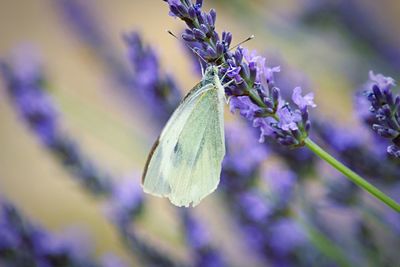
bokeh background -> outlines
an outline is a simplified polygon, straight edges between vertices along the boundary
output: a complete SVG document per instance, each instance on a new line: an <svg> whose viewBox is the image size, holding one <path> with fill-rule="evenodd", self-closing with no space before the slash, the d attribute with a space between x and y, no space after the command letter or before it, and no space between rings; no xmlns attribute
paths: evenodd
<svg viewBox="0 0 400 267"><path fill-rule="evenodd" d="M26 53L35 54L46 75L50 95L57 106L63 129L77 140L81 149L103 169L122 179L133 179L138 182L148 152L160 129L149 111L126 95L126 88L115 76L106 54L117 61L119 67L130 71L127 48L122 39L122 34L137 30L145 42L154 48L159 57L162 69L173 75L186 93L199 79L191 58L180 42L166 33L167 28L178 34L184 29L181 21L168 16L168 7L163 1L155 0L148 1L130 0L107 1L101 0L81 1L106 40L106 51L95 47L77 31L71 18L66 15L61 1L46 0L30 1L17 1L0 0L0 59L11 60ZM392 0L377 1L369 0L333 1L289 0L281 1L205 0L205 9L212 7L217 10L217 31L228 30L234 34L234 44L253 34L257 37L244 45L266 56L270 65L279 64L282 68L280 79L285 79L285 71L289 69L295 81L304 86L304 91L315 91L315 100L319 107L312 113L348 128L360 123L355 114L352 102L354 92L367 80L369 69L397 78L400 67L400 2ZM136 256L128 251L105 214L104 203L85 193L72 176L40 143L18 116L8 96L4 83L0 83L0 196L12 202L30 219L52 232L80 231L78 242L92 246L97 256L112 252L129 264L140 266ZM229 210L218 192L204 200L194 211L211 233L214 246L222 250L233 266L264 266L265 264L243 240ZM147 206L143 216L136 223L140 232L149 242L165 251L174 258L190 261L175 210L168 201L145 195ZM400 266L395 256L389 259L390 266ZM240 118L226 112L227 121L232 121ZM349 213L337 211L343 218Z"/></svg>

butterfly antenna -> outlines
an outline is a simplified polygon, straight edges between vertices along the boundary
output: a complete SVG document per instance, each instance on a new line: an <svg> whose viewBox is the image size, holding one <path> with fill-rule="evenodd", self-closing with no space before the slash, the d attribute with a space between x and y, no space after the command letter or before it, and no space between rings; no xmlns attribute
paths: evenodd
<svg viewBox="0 0 400 267"><path fill-rule="evenodd" d="M235 45L228 50L228 52L245 43L255 38L255 37L256 36L252 35L250 36L244 40Z"/></svg>
<svg viewBox="0 0 400 267"><path fill-rule="evenodd" d="M247 42L255 38L255 37L256 36L252 35L250 36L244 40L240 42L232 47L226 52L225 52L219 57L215 60L213 61L216 62L222 58L226 53L230 51ZM220 66L226 63L221 63L223 64L219 65Z"/></svg>
<svg viewBox="0 0 400 267"><path fill-rule="evenodd" d="M186 47L188 48L194 53L203 61L205 62L203 63L209 64L195 49L191 47L185 42L183 42ZM181 39L176 36L172 31L168 30L167 31L168 33L179 41L181 41ZM202 69L203 72L203 67L201 67Z"/></svg>

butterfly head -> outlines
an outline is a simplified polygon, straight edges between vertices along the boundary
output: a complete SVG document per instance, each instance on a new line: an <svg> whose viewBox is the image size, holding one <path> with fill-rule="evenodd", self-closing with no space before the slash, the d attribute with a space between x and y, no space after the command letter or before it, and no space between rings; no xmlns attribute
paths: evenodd
<svg viewBox="0 0 400 267"><path fill-rule="evenodd" d="M204 73L203 79L202 79L204 84L211 83L213 83L214 82L217 77L218 79L219 73L219 66L217 66L210 64L206 69Z"/></svg>

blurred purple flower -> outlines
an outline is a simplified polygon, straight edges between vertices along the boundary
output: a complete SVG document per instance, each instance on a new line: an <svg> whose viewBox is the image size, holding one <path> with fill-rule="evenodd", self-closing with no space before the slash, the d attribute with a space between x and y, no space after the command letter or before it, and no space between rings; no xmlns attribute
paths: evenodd
<svg viewBox="0 0 400 267"><path fill-rule="evenodd" d="M176 83L170 75L161 75L158 58L152 47L144 44L139 34L135 32L133 32L124 36L124 40L127 46L129 59L134 71L134 84L136 95L139 95L143 100L149 109L151 109L153 114L161 124L165 123L180 101L181 95Z"/></svg>
<svg viewBox="0 0 400 267"><path fill-rule="evenodd" d="M226 146L227 152L223 162L223 168L221 176L221 184L224 189L230 191L245 190L249 184L251 184L258 171L260 165L268 156L268 151L266 147L258 145L254 137L254 133L250 129L239 123L233 123L226 126Z"/></svg>
<svg viewBox="0 0 400 267"><path fill-rule="evenodd" d="M290 200L293 196L293 192L298 179L297 175L293 172L287 169L282 166L269 166L264 172L262 176L264 181L266 182L269 190L273 196L276 200L276 204L281 205L288 205Z"/></svg>
<svg viewBox="0 0 400 267"><path fill-rule="evenodd" d="M267 221L267 217L272 213L273 207L266 200L266 198L261 196L259 191L255 190L249 190L237 196L239 201L239 204L244 213L247 218L255 222Z"/></svg>
<svg viewBox="0 0 400 267"><path fill-rule="evenodd" d="M194 258L194 267L220 267L227 266L224 260L216 249L214 249L211 243L211 237L207 229L194 218L187 209L180 209L182 219L185 232L185 236L187 243L191 248L192 253Z"/></svg>
<svg viewBox="0 0 400 267"><path fill-rule="evenodd" d="M113 254L109 253L104 255L101 257L101 262L103 267L127 267L129 266L125 261Z"/></svg>
<svg viewBox="0 0 400 267"><path fill-rule="evenodd" d="M9 202L1 201L0 206L0 265L11 266L47 266L51 267L62 266L71 266L78 267L83 266L94 267L100 265L93 260L91 248L87 245L83 239L84 236L80 234L78 239L76 235L71 235L72 232L64 232L63 234L53 235L45 231L40 227L32 223L11 204Z"/></svg>
<svg viewBox="0 0 400 267"><path fill-rule="evenodd" d="M80 0L55 0L55 4L65 22L71 29L73 33L94 51L95 55L100 59L107 68L112 77L122 86L127 89L131 89L133 85L132 73L126 68L121 56L119 55L118 51L109 40L105 30L104 32L105 24L101 17L98 17L94 10L97 8L96 1Z"/></svg>
<svg viewBox="0 0 400 267"><path fill-rule="evenodd" d="M391 182L396 181L397 174L400 170L400 166L394 161L388 160L381 160L387 156L385 156L385 151L381 151L382 145L370 146L373 142L367 132L364 131L355 125L351 127L346 126L342 126L338 123L332 123L333 120L324 121L317 118L314 123L314 127L315 131L322 140L336 155L339 158L359 173L371 179L378 179L382 181ZM376 168L376 166L380 166L380 168Z"/></svg>
<svg viewBox="0 0 400 267"><path fill-rule="evenodd" d="M77 176L85 188L95 195L107 194L111 187L111 182L110 177L97 169L86 157L82 155L75 143L68 137L61 130L53 103L45 88L45 80L38 62L37 55L24 46L22 50L17 50L11 63L1 62L0 69L9 95L14 105L22 120L30 127L45 146Z"/></svg>
<svg viewBox="0 0 400 267"><path fill-rule="evenodd" d="M305 244L307 240L306 236L302 229L296 222L291 219L283 218L273 223L269 230L270 230L269 244L274 253L278 256L283 256L287 257L289 254L294 252L297 248Z"/></svg>
<svg viewBox="0 0 400 267"><path fill-rule="evenodd" d="M107 213L111 220L121 225L126 225L140 213L142 209L143 203L143 193L138 180L139 179L130 177L130 178L116 184L112 191L111 198L106 208Z"/></svg>

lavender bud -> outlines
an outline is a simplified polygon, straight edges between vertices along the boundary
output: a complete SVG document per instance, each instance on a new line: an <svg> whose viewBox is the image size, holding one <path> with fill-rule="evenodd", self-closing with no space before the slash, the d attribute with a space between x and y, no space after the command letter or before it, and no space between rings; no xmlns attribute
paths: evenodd
<svg viewBox="0 0 400 267"><path fill-rule="evenodd" d="M272 109L274 108L274 104L272 100L270 98L266 97L264 97L264 102L268 108Z"/></svg>
<svg viewBox="0 0 400 267"><path fill-rule="evenodd" d="M196 0L196 8L201 8L203 4L203 0Z"/></svg>
<svg viewBox="0 0 400 267"><path fill-rule="evenodd" d="M214 26L215 26L216 20L216 13L215 9L211 9L209 13L210 16L212 20L212 23L209 23Z"/></svg>
<svg viewBox="0 0 400 267"><path fill-rule="evenodd" d="M195 38L201 41L205 40L207 37L205 33L198 29L194 28L193 31Z"/></svg>
<svg viewBox="0 0 400 267"><path fill-rule="evenodd" d="M210 46L208 46L207 49L207 53L209 54L209 58L216 58L218 56L216 51Z"/></svg>
<svg viewBox="0 0 400 267"><path fill-rule="evenodd" d="M301 140L302 139L302 135L299 129L293 129L295 130L291 130L291 132L295 139L296 138L297 140Z"/></svg>
<svg viewBox="0 0 400 267"><path fill-rule="evenodd" d="M211 15L209 14L207 14L207 24L210 29L214 30L215 28L214 24L213 26L213 21Z"/></svg>
<svg viewBox="0 0 400 267"><path fill-rule="evenodd" d="M275 106L278 106L279 96L280 98L280 92L279 88L275 87L273 87L272 90L272 101L273 101Z"/></svg>
<svg viewBox="0 0 400 267"><path fill-rule="evenodd" d="M196 38L191 34L183 33L181 36L183 40L188 41L186 42L191 42L196 41Z"/></svg>
<svg viewBox="0 0 400 267"><path fill-rule="evenodd" d="M221 41L220 40L218 33L214 31L212 31L212 38L211 36L212 40L216 43Z"/></svg>
<svg viewBox="0 0 400 267"><path fill-rule="evenodd" d="M172 5L170 5L170 11L173 15L178 16L180 16L180 13L177 7L178 6Z"/></svg>
<svg viewBox="0 0 400 267"><path fill-rule="evenodd" d="M177 5L177 9L181 15L183 17L187 17L188 15L188 10L185 6L181 5Z"/></svg>
<svg viewBox="0 0 400 267"><path fill-rule="evenodd" d="M231 43L232 39L232 34L229 32L226 33L225 43L227 47L229 47Z"/></svg>
<svg viewBox="0 0 400 267"><path fill-rule="evenodd" d="M218 55L222 55L224 52L224 47L222 43L218 41L216 45L216 51Z"/></svg>
<svg viewBox="0 0 400 267"><path fill-rule="evenodd" d="M191 6L191 8L190 6L188 10L188 14L190 18L190 19L194 20L196 17L196 13L195 9Z"/></svg>
<svg viewBox="0 0 400 267"><path fill-rule="evenodd" d="M251 78L250 77L250 71L247 63L246 65L243 61L242 64L239 66L241 66L242 76L243 76L247 79Z"/></svg>
<svg viewBox="0 0 400 267"><path fill-rule="evenodd" d="M396 137L399 133L398 132L393 130L393 129L386 128L382 126L377 124L373 124L372 127L372 129L378 133L381 136L385 138L392 138Z"/></svg>
<svg viewBox="0 0 400 267"><path fill-rule="evenodd" d="M306 107L302 109L301 110L301 114L303 123L306 123L308 121L309 117L308 109Z"/></svg>
<svg viewBox="0 0 400 267"><path fill-rule="evenodd" d="M306 132L310 132L309 131L311 127L311 123L310 120L307 120L304 127Z"/></svg>
<svg viewBox="0 0 400 267"><path fill-rule="evenodd" d="M291 136L286 136L282 138L278 138L278 142L282 145L287 146L292 146L298 144L297 140Z"/></svg>
<svg viewBox="0 0 400 267"><path fill-rule="evenodd" d="M209 31L208 28L205 24L201 24L200 26L200 30L206 34L206 36Z"/></svg>
<svg viewBox="0 0 400 267"><path fill-rule="evenodd" d="M243 54L241 49L239 47L235 52L234 57L236 61L236 64L239 65L241 64L243 58Z"/></svg>
<svg viewBox="0 0 400 267"><path fill-rule="evenodd" d="M386 103L390 106L394 105L394 100L392 92L388 91L384 91L384 94L386 99Z"/></svg>
<svg viewBox="0 0 400 267"><path fill-rule="evenodd" d="M380 102L382 98L382 94L380 89L375 83L372 88L373 96L375 96L376 100L379 102Z"/></svg>
<svg viewBox="0 0 400 267"><path fill-rule="evenodd" d="M249 78L252 83L254 83L255 80L257 75L257 69L256 62L250 62L249 65L250 76Z"/></svg>

